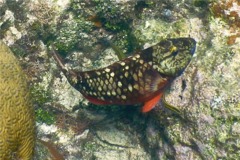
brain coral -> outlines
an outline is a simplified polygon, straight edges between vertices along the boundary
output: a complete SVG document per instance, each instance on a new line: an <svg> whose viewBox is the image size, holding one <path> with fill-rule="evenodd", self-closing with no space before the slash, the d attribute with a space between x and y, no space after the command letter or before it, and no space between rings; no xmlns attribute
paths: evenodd
<svg viewBox="0 0 240 160"><path fill-rule="evenodd" d="M34 109L33 109L29 93L26 77L13 53L10 50L7 45L0 41L0 159L6 160L17 159L23 159L25 160L32 159L34 149L35 135Z"/></svg>

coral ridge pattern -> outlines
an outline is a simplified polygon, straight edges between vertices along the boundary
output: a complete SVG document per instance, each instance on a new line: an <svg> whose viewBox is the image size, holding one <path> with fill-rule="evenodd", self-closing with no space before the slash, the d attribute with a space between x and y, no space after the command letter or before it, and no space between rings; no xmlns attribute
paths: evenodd
<svg viewBox="0 0 240 160"><path fill-rule="evenodd" d="M0 41L0 160L20 159L29 160L33 158L34 145L35 137L35 129L34 112L25 75L18 62L9 48L4 43Z"/></svg>

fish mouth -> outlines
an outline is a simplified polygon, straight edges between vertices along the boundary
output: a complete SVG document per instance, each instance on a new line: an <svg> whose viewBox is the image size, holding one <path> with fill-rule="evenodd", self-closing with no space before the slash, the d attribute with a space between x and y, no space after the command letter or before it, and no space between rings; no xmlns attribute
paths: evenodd
<svg viewBox="0 0 240 160"><path fill-rule="evenodd" d="M189 40L191 44L190 46L193 46L189 48L192 48L190 49L190 53L193 55L195 53L196 47L196 42L193 38L189 38Z"/></svg>
<svg viewBox="0 0 240 160"><path fill-rule="evenodd" d="M181 47L183 46L187 47L191 55L193 55L195 53L196 45L196 41L192 38L188 37L190 38L183 37L182 38L172 39L171 39L173 43L174 46L178 46L176 47L181 50L181 49L186 50L186 48Z"/></svg>

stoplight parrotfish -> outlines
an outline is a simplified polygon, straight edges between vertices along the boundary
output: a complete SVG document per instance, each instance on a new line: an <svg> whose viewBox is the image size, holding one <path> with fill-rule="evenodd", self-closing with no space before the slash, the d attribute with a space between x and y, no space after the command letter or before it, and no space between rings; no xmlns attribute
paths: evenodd
<svg viewBox="0 0 240 160"><path fill-rule="evenodd" d="M129 57L114 63L104 68L84 72L66 69L60 56L54 52L53 53L54 58L72 86L76 89L87 99L93 104L102 105L116 104L123 105L128 105L144 103L142 110L142 112L148 112L158 103L162 96L166 87L170 85L173 79L180 75L188 65L195 51L196 45L196 41L191 38L178 38L174 39L166 39L153 46L137 52Z"/></svg>

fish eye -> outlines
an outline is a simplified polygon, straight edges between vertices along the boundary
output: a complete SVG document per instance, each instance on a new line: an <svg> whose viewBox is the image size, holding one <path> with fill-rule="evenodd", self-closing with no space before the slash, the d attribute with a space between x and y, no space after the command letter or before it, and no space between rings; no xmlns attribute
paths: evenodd
<svg viewBox="0 0 240 160"><path fill-rule="evenodd" d="M176 56L178 52L178 48L175 46L173 46L170 48L171 56L175 56L174 57Z"/></svg>

